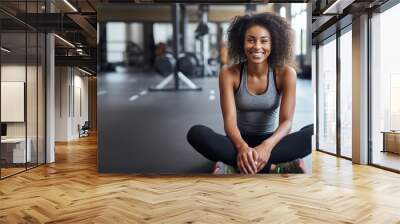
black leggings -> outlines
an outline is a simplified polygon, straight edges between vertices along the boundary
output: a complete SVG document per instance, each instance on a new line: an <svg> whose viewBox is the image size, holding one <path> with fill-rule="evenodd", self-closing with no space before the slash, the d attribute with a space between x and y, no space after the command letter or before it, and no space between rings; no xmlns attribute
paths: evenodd
<svg viewBox="0 0 400 224"><path fill-rule="evenodd" d="M221 161L226 164L237 167L236 159L237 151L234 146L229 137L219 134L207 127L202 125L195 125L188 131L187 138L188 142L201 154L210 160L215 161L213 162ZM303 158L311 153L311 137L313 133L313 125L308 125L299 130L284 137L274 148L271 153L270 158L261 173L269 173L271 165L285 162L292 161L298 158ZM263 141L272 135L272 133L267 134L257 135L242 135L243 139L250 147L254 147L258 145Z"/></svg>

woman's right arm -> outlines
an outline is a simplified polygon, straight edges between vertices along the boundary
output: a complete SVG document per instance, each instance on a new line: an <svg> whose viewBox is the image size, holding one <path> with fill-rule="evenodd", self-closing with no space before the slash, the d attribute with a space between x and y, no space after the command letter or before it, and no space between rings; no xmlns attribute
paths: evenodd
<svg viewBox="0 0 400 224"><path fill-rule="evenodd" d="M234 83L235 73L232 68L224 67L220 72L219 78L220 100L221 108L223 116L224 124L224 129L226 133L233 143L235 147L238 151L238 167L245 173L253 173L257 170L254 162L254 158L253 154L255 150L250 150L249 146L243 139L237 126L236 109L235 101L234 96Z"/></svg>

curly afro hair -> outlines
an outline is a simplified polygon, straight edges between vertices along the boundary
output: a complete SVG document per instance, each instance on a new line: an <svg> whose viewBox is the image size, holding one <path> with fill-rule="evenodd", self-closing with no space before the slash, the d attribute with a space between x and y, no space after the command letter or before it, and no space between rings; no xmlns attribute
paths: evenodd
<svg viewBox="0 0 400 224"><path fill-rule="evenodd" d="M272 41L271 52L268 59L272 67L282 67L287 64L292 65L294 64L293 59L293 31L291 28L289 23L283 18L272 13L264 12L266 13L252 14L253 15L235 16L228 29L228 50L230 58L236 63L239 63L247 60L244 50L244 40L247 29L254 25L258 25L264 27L270 32Z"/></svg>

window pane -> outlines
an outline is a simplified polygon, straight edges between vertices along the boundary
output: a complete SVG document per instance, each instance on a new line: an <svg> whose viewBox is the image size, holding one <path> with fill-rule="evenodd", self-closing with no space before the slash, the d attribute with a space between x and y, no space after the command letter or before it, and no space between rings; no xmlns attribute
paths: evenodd
<svg viewBox="0 0 400 224"><path fill-rule="evenodd" d="M372 69L371 86L372 90L371 109L371 119L372 123L371 127L372 139L373 163L395 169L400 170L400 146L398 142L400 142L400 132L394 133L390 131L400 131L400 113L399 109L400 83L400 70L398 56L398 52L400 52L400 45L397 43L400 38L400 32L392 27L398 27L398 22L400 19L400 4L399 4L380 14L374 15L371 20L372 30L372 52L371 56L372 60ZM390 132L386 134L387 140L382 132Z"/></svg>
<svg viewBox="0 0 400 224"><path fill-rule="evenodd" d="M291 21L291 25L294 31L295 44L294 49L295 47L295 53L296 55L305 54L306 52L306 37L307 21L307 17L306 4L292 4L291 7L291 14L292 16Z"/></svg>
<svg viewBox="0 0 400 224"><path fill-rule="evenodd" d="M109 22L106 24L107 34L107 61L110 63L114 63L123 62L123 56L126 49L126 45L127 37L131 37L133 31L132 26L135 30L137 28L132 24L127 24L123 22Z"/></svg>
<svg viewBox="0 0 400 224"><path fill-rule="evenodd" d="M319 123L319 131L318 135L319 149L333 153L336 153L336 41L335 39L325 44L320 46L318 50L318 97L319 103L318 107Z"/></svg>
<svg viewBox="0 0 400 224"><path fill-rule="evenodd" d="M341 68L340 76L341 74L340 83L340 109L341 131L341 155L352 158L352 93L352 35L351 31L344 33L340 38L340 70Z"/></svg>
<svg viewBox="0 0 400 224"><path fill-rule="evenodd" d="M122 62L123 60L123 53L121 52L116 52L118 53L112 52L108 52L107 57L108 62L112 63L115 62Z"/></svg>
<svg viewBox="0 0 400 224"><path fill-rule="evenodd" d="M167 45L172 41L173 33L173 25L169 23L154 23L153 27L154 37L155 44L161 43L159 42L166 43Z"/></svg>
<svg viewBox="0 0 400 224"><path fill-rule="evenodd" d="M125 42L120 43L116 42L110 43L109 41L107 44L107 51L110 52L121 52L125 51L126 47L126 46Z"/></svg>
<svg viewBox="0 0 400 224"><path fill-rule="evenodd" d="M125 41L126 39L126 24L122 22L110 22L106 24L107 34L107 40L108 42L113 41Z"/></svg>

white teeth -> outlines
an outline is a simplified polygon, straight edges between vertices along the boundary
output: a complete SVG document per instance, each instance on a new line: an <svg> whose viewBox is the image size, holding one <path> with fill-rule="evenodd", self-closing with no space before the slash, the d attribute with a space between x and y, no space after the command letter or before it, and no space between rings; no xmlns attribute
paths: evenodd
<svg viewBox="0 0 400 224"><path fill-rule="evenodd" d="M259 52L257 53L254 52L250 54L254 55L252 56L259 57L263 55L264 54Z"/></svg>

